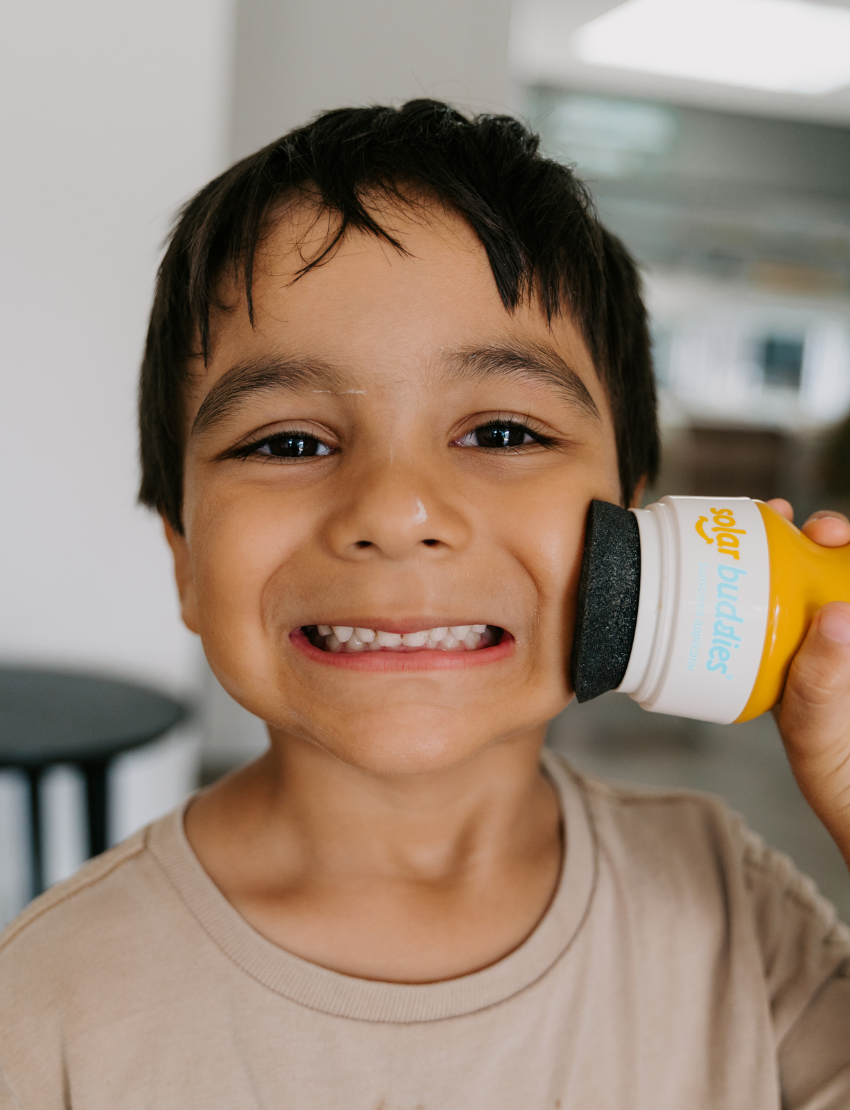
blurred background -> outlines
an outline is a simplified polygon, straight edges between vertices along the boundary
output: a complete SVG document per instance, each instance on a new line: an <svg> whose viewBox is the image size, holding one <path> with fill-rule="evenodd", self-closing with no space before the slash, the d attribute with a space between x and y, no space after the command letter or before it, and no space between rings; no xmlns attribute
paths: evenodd
<svg viewBox="0 0 850 1110"><path fill-rule="evenodd" d="M224 695L206 666L198 643L179 623L168 555L158 521L136 506L135 386L152 286L164 236L178 207L216 172L324 108L436 95L473 111L511 111L531 121L549 154L577 166L608 225L625 239L643 268L652 317L665 449L664 467L654 492L789 497L801 518L815 507L850 505L850 1L776 0L395 0L19 0L3 5L0 45L4 158L0 188L2 316L0 663L59 666L142 681L192 704L193 716L166 736L115 761L110 770L109 837L113 842L175 805L186 792L263 751L264 727ZM572 706L552 725L549 742L581 768L616 779L721 792L771 842L790 853L850 919L850 881L837 850L798 795L771 718L726 728L644 713L621 695L608 695L582 707ZM52 882L76 869L85 854L83 786L78 772L60 764L41 785L46 876ZM0 773L0 923L12 917L29 897L26 780L10 769Z"/></svg>

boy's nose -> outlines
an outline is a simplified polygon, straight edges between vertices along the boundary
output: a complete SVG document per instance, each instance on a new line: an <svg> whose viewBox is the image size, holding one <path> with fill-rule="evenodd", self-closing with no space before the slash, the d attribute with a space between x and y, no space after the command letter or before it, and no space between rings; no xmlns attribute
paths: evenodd
<svg viewBox="0 0 850 1110"><path fill-rule="evenodd" d="M381 556L391 559L402 559L425 549L458 551L467 545L470 535L470 526L460 509L436 491L430 482L422 480L421 473L415 475L398 470L393 473L362 475L353 482L348 495L328 522L327 538L335 554L347 558L366 558Z"/></svg>

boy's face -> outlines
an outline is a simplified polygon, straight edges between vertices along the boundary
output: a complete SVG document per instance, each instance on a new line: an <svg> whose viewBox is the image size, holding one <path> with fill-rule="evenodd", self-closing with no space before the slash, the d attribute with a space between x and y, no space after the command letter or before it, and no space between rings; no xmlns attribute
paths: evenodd
<svg viewBox="0 0 850 1110"><path fill-rule="evenodd" d="M414 213L380 211L408 252L404 255L369 235L349 234L331 260L292 284L293 275L323 242L328 225L303 208L285 215L268 238L255 273L256 327L250 325L243 301L216 318L210 364L193 366L197 379L188 399L184 538L172 535L185 622L200 634L211 667L231 695L270 725L272 736L296 735L363 769L382 774L434 771L451 766L494 742L535 734L569 701L568 661L585 518L590 498L619 501L617 458L609 404L577 327L565 317L548 324L534 303L508 313L501 302L483 249L466 223L434 206ZM485 635L461 643L413 636L412 646L374 648L398 634L488 625ZM370 643L368 632L341 647L318 626L388 632Z"/></svg>

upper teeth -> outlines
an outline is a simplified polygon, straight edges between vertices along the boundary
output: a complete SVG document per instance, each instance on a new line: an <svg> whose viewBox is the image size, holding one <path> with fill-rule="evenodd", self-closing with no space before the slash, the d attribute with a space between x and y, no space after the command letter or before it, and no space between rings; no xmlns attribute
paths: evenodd
<svg viewBox="0 0 850 1110"><path fill-rule="evenodd" d="M402 634L371 628L347 626L330 626L321 624L316 627L320 635L327 638L326 647L332 651L340 651L343 645L347 645L347 650L362 650L368 646L372 649L407 647L413 648L438 646L443 650L457 647L476 648L487 628L485 624L454 626L444 626Z"/></svg>

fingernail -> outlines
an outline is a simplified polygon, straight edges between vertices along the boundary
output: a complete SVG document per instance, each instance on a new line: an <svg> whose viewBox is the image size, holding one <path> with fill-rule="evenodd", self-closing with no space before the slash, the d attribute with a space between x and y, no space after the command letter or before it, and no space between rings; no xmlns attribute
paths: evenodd
<svg viewBox="0 0 850 1110"><path fill-rule="evenodd" d="M822 635L831 641L845 645L850 644L850 607L829 606L821 611L818 626Z"/></svg>

